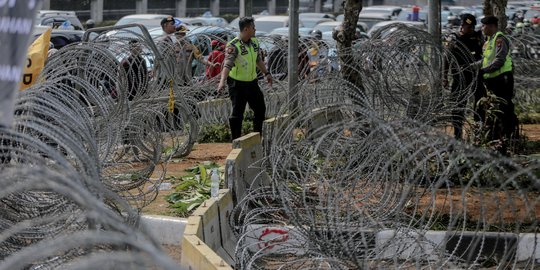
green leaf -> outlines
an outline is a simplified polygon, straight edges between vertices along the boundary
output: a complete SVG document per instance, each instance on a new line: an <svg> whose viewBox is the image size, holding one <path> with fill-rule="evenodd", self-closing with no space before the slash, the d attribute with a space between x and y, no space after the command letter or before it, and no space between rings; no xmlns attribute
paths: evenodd
<svg viewBox="0 0 540 270"><path fill-rule="evenodd" d="M199 183L195 182L197 181L193 179L191 180L187 180L182 182L175 187L175 190L181 192L179 191L184 191L184 192L189 190L190 188L194 187Z"/></svg>
<svg viewBox="0 0 540 270"><path fill-rule="evenodd" d="M173 204L185 198L184 194L180 193L172 193L166 196L165 195L165 200L170 203Z"/></svg>
<svg viewBox="0 0 540 270"><path fill-rule="evenodd" d="M186 170L185 168L185 171L190 172L193 174L199 174L200 172L199 167L200 166L196 165L195 166L187 168Z"/></svg>
<svg viewBox="0 0 540 270"><path fill-rule="evenodd" d="M206 168L203 166L205 165L199 164L200 175L201 175L200 177L203 184L206 180L207 176Z"/></svg>
<svg viewBox="0 0 540 270"><path fill-rule="evenodd" d="M200 206L203 201L199 201L201 202L195 202L188 206L186 210L189 212L193 210L195 208L199 206Z"/></svg>

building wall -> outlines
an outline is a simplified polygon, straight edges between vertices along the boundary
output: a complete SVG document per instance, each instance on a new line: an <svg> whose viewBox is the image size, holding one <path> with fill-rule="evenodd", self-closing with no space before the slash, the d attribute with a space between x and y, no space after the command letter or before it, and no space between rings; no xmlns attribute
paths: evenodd
<svg viewBox="0 0 540 270"><path fill-rule="evenodd" d="M104 20L115 20L125 15L131 14L135 13L135 0L104 0ZM60 10L75 10L81 20L85 20L89 18L90 14L90 4L91 0L50 0L50 8ZM175 14L175 0L148 0L148 13ZM196 1L187 1L187 16L195 17L200 15L210 9L210 0L198 0ZM363 0L364 6L385 4L386 5L427 5L428 0ZM239 0L220 0L220 14L239 14ZM267 9L268 0L252 0L253 12L255 14ZM287 14L289 0L277 0L276 14ZM481 4L483 0L454 0L456 5L468 5ZM323 3L331 0L322 0Z"/></svg>

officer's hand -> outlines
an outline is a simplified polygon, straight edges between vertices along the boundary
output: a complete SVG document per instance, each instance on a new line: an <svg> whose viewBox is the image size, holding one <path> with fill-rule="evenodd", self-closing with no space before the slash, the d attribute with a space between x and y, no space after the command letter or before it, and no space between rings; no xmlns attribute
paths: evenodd
<svg viewBox="0 0 540 270"><path fill-rule="evenodd" d="M220 93L220 94L224 91L225 85L223 82L220 82L217 89L218 93Z"/></svg>
<svg viewBox="0 0 540 270"><path fill-rule="evenodd" d="M270 87L272 87L272 85L273 79L271 74L269 73L266 75L267 81Z"/></svg>

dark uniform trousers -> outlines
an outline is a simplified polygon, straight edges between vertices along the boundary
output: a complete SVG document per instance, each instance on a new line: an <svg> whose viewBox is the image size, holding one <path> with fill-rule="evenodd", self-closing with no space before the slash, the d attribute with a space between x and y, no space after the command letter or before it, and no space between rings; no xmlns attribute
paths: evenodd
<svg viewBox="0 0 540 270"><path fill-rule="evenodd" d="M483 107L477 105L480 99L486 96L486 91L483 84L481 75L476 75L472 72L464 71L461 76L454 76L451 88L451 97L456 103L452 113L452 124L454 128L454 135L456 139L462 139L463 128L463 124L465 120L465 116L467 101L468 101L465 96L467 94L462 90L472 85L474 92L474 102L473 107L475 112L474 116L474 120L483 123L485 120L485 111Z"/></svg>
<svg viewBox="0 0 540 270"><path fill-rule="evenodd" d="M512 101L514 93L514 80L512 72L505 72L496 77L484 80L484 83L487 89L491 91L496 96L504 100L504 102L500 102L499 107L499 111L494 112L494 116L495 121L493 124L493 131L491 135L492 139L506 138L508 139L513 138L517 138L518 134L518 120L514 110L514 105Z"/></svg>
<svg viewBox="0 0 540 270"><path fill-rule="evenodd" d="M253 127L254 125L254 132L262 132L262 125L265 118L266 108L263 94L259 87L258 83L256 79L249 82L238 81L229 77L226 80L229 88L229 94L232 104L232 113L229 120L231 131L232 140L240 137L242 128L243 117L247 103L254 112Z"/></svg>

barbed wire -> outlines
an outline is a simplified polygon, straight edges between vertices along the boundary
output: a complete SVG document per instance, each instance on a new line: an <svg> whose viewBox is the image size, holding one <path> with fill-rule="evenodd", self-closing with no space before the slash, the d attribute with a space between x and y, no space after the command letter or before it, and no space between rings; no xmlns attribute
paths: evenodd
<svg viewBox="0 0 540 270"><path fill-rule="evenodd" d="M496 152L475 147L468 143L456 140L445 133L445 127L456 112L457 105L473 98L477 71L456 97L448 87L441 87L442 75L433 71L433 66L457 64L456 55L433 43L431 37L422 31L400 25L397 29L387 28L348 52L349 62L340 62L340 70L346 65L360 74L362 85L355 85L338 72L330 72L318 78L299 82L295 105L283 104L280 113L290 115L271 130L269 155L252 167L264 171L252 182L260 183L267 173L272 185L265 188L253 187L235 208L229 221L238 239L236 251L236 266L241 269L353 269L376 268L465 268L489 267L522 269L537 265L532 252L516 255L519 233L537 235L540 180L537 176L540 165L535 159L505 157ZM448 69L448 77L464 81L464 69ZM463 115L471 115L471 110L461 106ZM463 50L458 53L472 60L470 53ZM438 236L432 231L443 231Z"/></svg>
<svg viewBox="0 0 540 270"><path fill-rule="evenodd" d="M38 83L20 94L15 109L16 113L13 130L3 129L0 133L0 171L5 188L1 196L2 215L0 219L0 248L3 260L2 269L36 269L66 267L78 269L98 268L155 269L179 269L162 251L157 242L151 238L139 223L139 211L156 198L159 186L165 175L165 162L183 150L186 155L189 131L199 129L187 123L189 115L172 115L168 97L157 93L171 88L169 70L159 57L154 59L155 69L134 73L142 63L129 63L129 54L134 55L136 50L152 50L147 40L122 39L112 36L95 41L67 46L49 58ZM185 103L180 97L173 101L175 106L185 109ZM142 85L142 73L154 75Z"/></svg>
<svg viewBox="0 0 540 270"><path fill-rule="evenodd" d="M348 51L337 53L335 42L304 38L300 39L297 95L289 102L286 41L283 37L261 37L260 42L269 69L276 80L272 88L261 80L269 117L287 114L293 116L270 134L272 147L260 166L271 177L272 187L252 190L236 207L231 223L239 239L236 258L240 269L289 268L338 269L388 267L474 267L491 263L501 267L517 267L518 263L509 251L485 255L472 244L468 258L457 248L448 248L453 240L465 241L468 232L535 233L538 226L538 163L527 159L512 159L456 141L443 132L455 115L462 115L466 135L475 135L467 117L472 111L463 105L474 96L476 78L464 80L470 69L449 68L447 75L439 72L443 66L457 66L457 57L472 58L466 50L452 54L423 31L401 25L380 29L371 39L359 41ZM150 38L131 29L115 29L93 34L90 41L67 46L50 57L38 83L20 94L16 107L15 129L0 131L0 177L8 188L1 193L0 248L6 269L71 266L83 269L93 267L96 261L101 268L112 268L119 264L134 269L152 266L173 270L171 262L161 252L154 241L138 228L138 212L156 198L169 159L187 155L196 140L201 125L227 122L231 108L226 93L216 93L218 79L205 77L203 60L195 54L207 55L212 39L225 44L232 34L222 29L197 32L195 28L185 37L173 35ZM516 97L537 105L537 97L528 91L537 89L538 59L531 50L538 38L512 36L516 79ZM435 243L427 231L441 228L451 235ZM460 83L461 91L455 94L443 82L443 75ZM360 75L361 84L356 85L341 72L345 67ZM261 230L269 224L277 228L263 236ZM393 231L382 241L376 232ZM519 264L528 268L536 262L529 260Z"/></svg>

